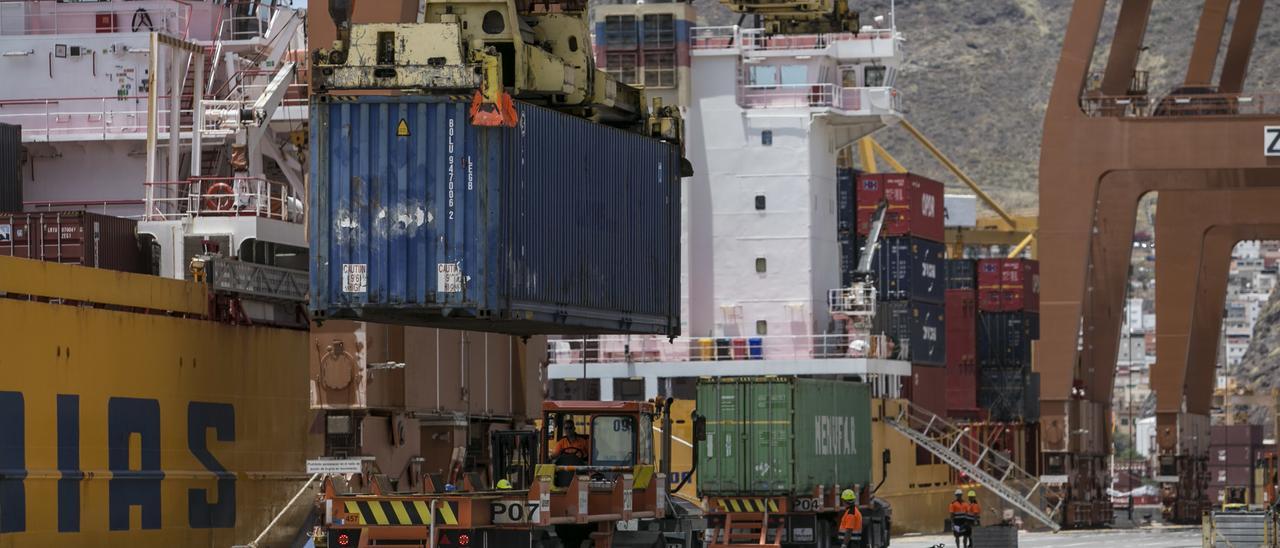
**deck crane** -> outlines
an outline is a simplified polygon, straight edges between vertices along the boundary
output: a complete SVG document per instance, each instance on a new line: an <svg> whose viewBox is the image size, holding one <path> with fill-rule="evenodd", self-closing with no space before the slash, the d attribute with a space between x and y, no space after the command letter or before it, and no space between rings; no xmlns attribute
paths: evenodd
<svg viewBox="0 0 1280 548"><path fill-rule="evenodd" d="M849 287L830 290L828 298L829 311L833 319L846 321L846 326L851 337L851 345L859 344L860 336L870 332L872 321L876 313L876 302L877 292L872 264L879 242L888 208L887 201L881 200L872 216L866 242L860 252L858 263ZM850 348L854 353L858 353L860 349Z"/></svg>

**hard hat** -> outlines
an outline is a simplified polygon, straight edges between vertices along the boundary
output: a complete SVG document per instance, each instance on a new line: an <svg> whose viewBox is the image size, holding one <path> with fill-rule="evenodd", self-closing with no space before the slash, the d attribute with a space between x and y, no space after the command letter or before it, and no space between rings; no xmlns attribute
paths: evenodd
<svg viewBox="0 0 1280 548"><path fill-rule="evenodd" d="M976 491L974 490L969 490L967 496L972 498L976 498L977 496Z"/></svg>
<svg viewBox="0 0 1280 548"><path fill-rule="evenodd" d="M954 493L955 496L963 496L964 494L963 490L958 488L957 488Z"/></svg>
<svg viewBox="0 0 1280 548"><path fill-rule="evenodd" d="M456 486L452 484L446 484L444 487L444 491L447 492L453 492L457 490Z"/></svg>
<svg viewBox="0 0 1280 548"><path fill-rule="evenodd" d="M856 501L857 497L855 493L852 489L845 489L841 494L841 500L845 502L852 502Z"/></svg>
<svg viewBox="0 0 1280 548"><path fill-rule="evenodd" d="M504 478L505 479L500 479L497 483L497 489L502 490L508 490L512 489L512 484L508 480Z"/></svg>

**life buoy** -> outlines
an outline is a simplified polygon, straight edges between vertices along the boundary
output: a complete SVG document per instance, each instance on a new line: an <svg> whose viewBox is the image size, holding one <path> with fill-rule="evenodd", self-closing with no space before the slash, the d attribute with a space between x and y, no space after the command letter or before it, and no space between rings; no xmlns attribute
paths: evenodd
<svg viewBox="0 0 1280 548"><path fill-rule="evenodd" d="M204 195L204 205L206 210L217 212L224 212L231 211L234 204L235 189L230 185L223 182L218 182L209 186Z"/></svg>

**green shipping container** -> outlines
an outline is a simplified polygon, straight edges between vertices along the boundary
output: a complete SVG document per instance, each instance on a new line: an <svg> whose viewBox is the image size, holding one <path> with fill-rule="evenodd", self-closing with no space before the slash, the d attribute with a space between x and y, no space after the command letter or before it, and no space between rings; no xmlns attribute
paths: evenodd
<svg viewBox="0 0 1280 548"><path fill-rule="evenodd" d="M697 389L697 412L706 418L706 439L699 448L698 483L701 494L711 496L748 495L758 496L803 495L811 493L816 486L868 484L871 474L870 390L867 384L840 381L777 377L700 379Z"/></svg>

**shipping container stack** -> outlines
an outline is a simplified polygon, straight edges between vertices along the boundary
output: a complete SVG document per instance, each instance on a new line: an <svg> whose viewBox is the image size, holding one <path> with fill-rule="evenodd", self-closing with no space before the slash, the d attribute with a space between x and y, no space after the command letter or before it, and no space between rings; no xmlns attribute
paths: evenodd
<svg viewBox="0 0 1280 548"><path fill-rule="evenodd" d="M945 324L946 328L946 379L947 417L976 420L980 419L977 401L977 364L976 329L977 295L976 261L969 259L948 259L946 263Z"/></svg>
<svg viewBox="0 0 1280 548"><path fill-rule="evenodd" d="M1261 503L1260 494L1256 492L1254 477L1256 458L1263 447L1263 428L1259 425L1213 425L1210 431L1209 466L1209 488L1207 493L1210 504L1220 507L1223 502L1224 491L1228 488L1243 488L1247 497L1245 502L1251 504Z"/></svg>
<svg viewBox="0 0 1280 548"><path fill-rule="evenodd" d="M21 126L8 124L0 123L0 213L13 213L23 211L23 189L20 171L22 147L21 138Z"/></svg>
<svg viewBox="0 0 1280 548"><path fill-rule="evenodd" d="M878 293L877 311L873 331L888 335L893 344L896 358L912 362L912 376L902 392L914 402L935 413L944 414L947 406L946 395L947 335L944 320L946 295L945 286L945 255L943 215L943 184L912 174L856 174L847 170L837 179L845 199L841 210L846 220L853 218L852 237L842 241L841 279L847 284L853 276L858 254L869 232L873 215L882 199L888 203L880 241L872 261L872 272ZM854 208L850 216L848 206L849 182L853 183ZM845 252L846 240L855 246L850 252Z"/></svg>
<svg viewBox="0 0 1280 548"><path fill-rule="evenodd" d="M984 259L977 262L977 333L978 405L987 412L990 420L1004 422L1036 422L1039 417L1039 374L1032 371L1032 341L1039 339L1039 262L1025 259Z"/></svg>

